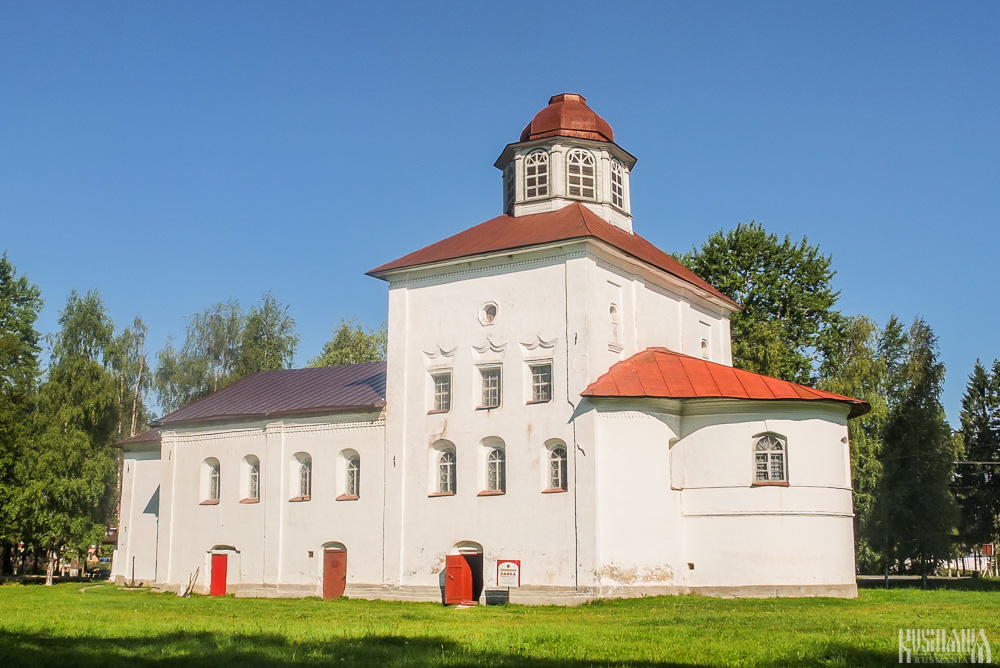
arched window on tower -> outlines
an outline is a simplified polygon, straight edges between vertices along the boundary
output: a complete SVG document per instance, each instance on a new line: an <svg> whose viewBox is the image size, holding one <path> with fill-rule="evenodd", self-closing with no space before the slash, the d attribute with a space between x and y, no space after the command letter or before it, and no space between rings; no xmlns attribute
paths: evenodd
<svg viewBox="0 0 1000 668"><path fill-rule="evenodd" d="M544 151L536 151L529 154L524 160L525 176L525 199L531 199L548 196L548 153Z"/></svg>
<svg viewBox="0 0 1000 668"><path fill-rule="evenodd" d="M574 149L569 152L567 158L567 191L569 196L587 199L595 199L595 160L592 154L581 149Z"/></svg>
<svg viewBox="0 0 1000 668"><path fill-rule="evenodd" d="M612 160L611 165L611 190L612 204L620 209L624 209L624 166L617 160Z"/></svg>

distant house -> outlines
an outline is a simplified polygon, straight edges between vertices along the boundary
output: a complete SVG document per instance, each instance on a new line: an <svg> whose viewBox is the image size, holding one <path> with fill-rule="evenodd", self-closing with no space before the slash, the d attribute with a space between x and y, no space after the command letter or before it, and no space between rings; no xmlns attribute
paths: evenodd
<svg viewBox="0 0 1000 668"><path fill-rule="evenodd" d="M725 596L856 595L847 420L869 409L860 401L732 368L729 320L737 305L633 231L629 177L637 160L615 143L612 129L575 94L554 96L494 164L501 171L504 214L368 272L389 286L388 363L261 372L158 419L152 430L121 443L125 456L120 529L113 575L177 589L196 574L199 591L254 596L315 595L476 602L485 588L512 582L511 601L573 603L600 597L692 592Z"/></svg>

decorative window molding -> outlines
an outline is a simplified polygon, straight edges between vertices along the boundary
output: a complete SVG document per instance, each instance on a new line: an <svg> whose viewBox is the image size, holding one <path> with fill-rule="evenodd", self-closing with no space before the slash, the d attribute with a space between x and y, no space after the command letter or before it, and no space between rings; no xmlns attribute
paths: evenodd
<svg viewBox="0 0 1000 668"><path fill-rule="evenodd" d="M502 371L500 365L479 366L480 378L480 403L478 408L483 409L492 409L500 407L501 403L502 389Z"/></svg>
<svg viewBox="0 0 1000 668"><path fill-rule="evenodd" d="M520 345L522 346L525 352L534 351L539 348L547 350L554 348L558 340L557 338L550 340L546 340L537 335L533 341L524 342L522 341Z"/></svg>
<svg viewBox="0 0 1000 668"><path fill-rule="evenodd" d="M596 196L596 179L595 158L591 153L582 149L572 149L567 155L567 194L571 197L594 200Z"/></svg>
<svg viewBox="0 0 1000 668"><path fill-rule="evenodd" d="M435 346L434 350L423 352L428 359L433 360L440 358L453 358L457 350L457 345L449 350L444 349L440 346Z"/></svg>
<svg viewBox="0 0 1000 668"><path fill-rule="evenodd" d="M787 464L787 445L785 439L777 434L768 433L760 436L754 443L754 485L788 485Z"/></svg>
<svg viewBox="0 0 1000 668"><path fill-rule="evenodd" d="M524 160L525 180L525 189L524 196L526 200L549 196L549 164L548 153L540 150L528 154Z"/></svg>
<svg viewBox="0 0 1000 668"><path fill-rule="evenodd" d="M432 406L431 413L442 413L449 412L451 408L452 398L452 370L431 371L432 395Z"/></svg>
<svg viewBox="0 0 1000 668"><path fill-rule="evenodd" d="M552 361L542 361L538 362L529 363L529 367L531 383L530 399L528 403L546 403L551 401L553 393L552 368Z"/></svg>
<svg viewBox="0 0 1000 668"><path fill-rule="evenodd" d="M624 211L625 207L624 204L625 200L624 189L624 166L617 160L613 159L611 162L611 199L613 205Z"/></svg>

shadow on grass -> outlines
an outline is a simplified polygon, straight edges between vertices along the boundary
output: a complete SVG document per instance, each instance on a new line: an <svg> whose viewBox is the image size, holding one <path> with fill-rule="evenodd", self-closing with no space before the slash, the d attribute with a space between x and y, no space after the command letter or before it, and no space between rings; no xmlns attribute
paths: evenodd
<svg viewBox="0 0 1000 668"><path fill-rule="evenodd" d="M986 592L1000 592L1000 579L994 578L983 578L963 577L959 578L937 577L929 577L928 582L928 590L937 590L971 591ZM889 589L922 589L921 577L917 576L889 576ZM884 577L874 576L861 576L857 580L858 587L864 589L885 589L885 582Z"/></svg>
<svg viewBox="0 0 1000 668"><path fill-rule="evenodd" d="M142 638L71 637L0 631L0 654L13 666L107 667L128 666L140 668L208 667L270 668L306 666L337 666L418 667L441 666L515 668L525 666L544 668L595 668L608 665L642 668L701 667L724 664L631 661L626 658L603 660L541 658L522 653L491 652L464 646L448 639L427 637L375 636L294 643L281 635L267 634L249 636L202 632L192 633L180 632ZM749 657L733 657L742 665L770 668L824 665L862 668L887 665L896 661L897 655L839 643L827 645L816 655L756 663Z"/></svg>

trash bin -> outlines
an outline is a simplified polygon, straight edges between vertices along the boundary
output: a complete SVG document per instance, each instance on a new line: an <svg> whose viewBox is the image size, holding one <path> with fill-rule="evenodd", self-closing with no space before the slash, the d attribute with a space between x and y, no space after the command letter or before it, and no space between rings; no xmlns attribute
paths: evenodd
<svg viewBox="0 0 1000 668"><path fill-rule="evenodd" d="M485 590L485 601L486 605L506 605L509 601L509 590L506 588L493 588Z"/></svg>

